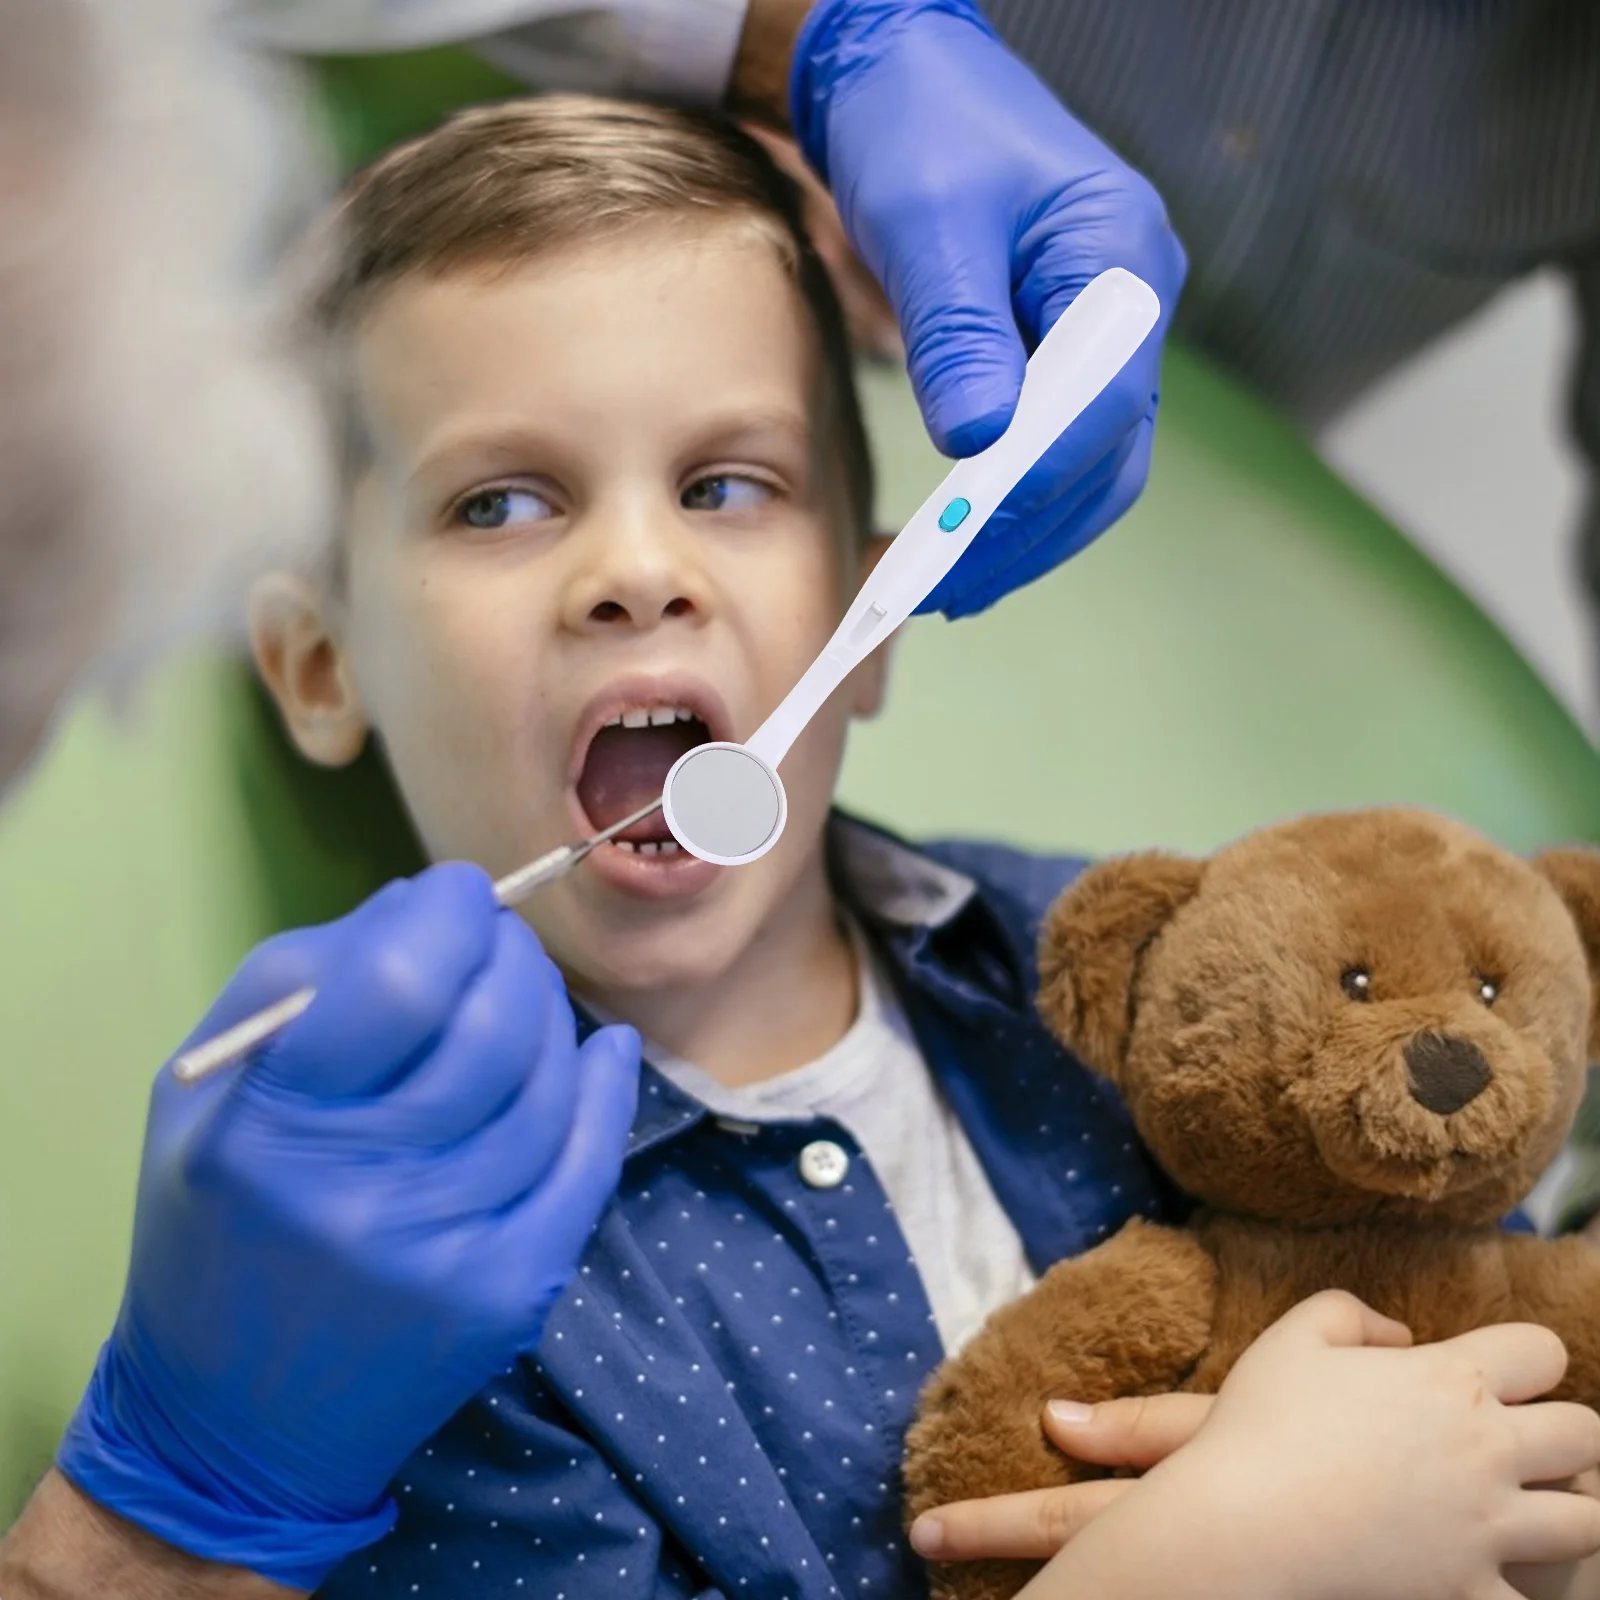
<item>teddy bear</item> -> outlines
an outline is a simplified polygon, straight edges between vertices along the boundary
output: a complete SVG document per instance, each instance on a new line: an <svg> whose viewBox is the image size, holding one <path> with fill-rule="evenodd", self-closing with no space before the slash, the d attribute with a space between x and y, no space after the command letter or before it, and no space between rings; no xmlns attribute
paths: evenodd
<svg viewBox="0 0 1600 1600"><path fill-rule="evenodd" d="M1119 1092L1148 1150L1197 1206L1182 1228L1133 1220L1100 1247L1056 1265L932 1375L908 1438L904 1465L907 1521L938 1504L1104 1475L1066 1460L1042 1435L1044 1402L1217 1389L1246 1346L1297 1302L1324 1288L1344 1288L1430 1342L1508 1319L1544 1323L1565 1341L1571 1360L1558 1395L1600 1407L1600 1254L1578 1237L1548 1240L1503 1225L1560 1150L1600 1045L1600 850L1557 849L1523 861L1456 823L1423 811L1384 809L1308 818L1264 829L1204 860L1153 852L1104 861L1080 874L1052 907L1040 934L1038 1007L1059 1042ZM1036 1562L992 1561L929 1567L937 1600L1004 1600L1034 1575Z"/></svg>

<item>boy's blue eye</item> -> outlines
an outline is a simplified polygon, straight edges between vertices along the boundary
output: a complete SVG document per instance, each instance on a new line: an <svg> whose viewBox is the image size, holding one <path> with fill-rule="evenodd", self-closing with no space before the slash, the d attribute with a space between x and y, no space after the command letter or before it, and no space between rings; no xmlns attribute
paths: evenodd
<svg viewBox="0 0 1600 1600"><path fill-rule="evenodd" d="M742 511L754 509L766 503L772 495L771 487L755 479L731 474L710 476L697 480L682 492L681 503L685 509L700 511Z"/></svg>
<svg viewBox="0 0 1600 1600"><path fill-rule="evenodd" d="M542 520L554 514L549 502L530 490L508 486L477 491L460 502L457 511L458 519L471 528L491 531L521 523Z"/></svg>

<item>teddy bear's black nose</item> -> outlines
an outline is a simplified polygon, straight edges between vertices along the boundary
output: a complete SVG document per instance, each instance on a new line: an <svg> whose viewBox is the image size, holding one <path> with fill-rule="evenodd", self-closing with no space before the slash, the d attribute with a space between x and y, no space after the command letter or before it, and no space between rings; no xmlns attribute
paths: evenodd
<svg viewBox="0 0 1600 1600"><path fill-rule="evenodd" d="M1404 1049L1410 1093L1419 1104L1437 1114L1448 1115L1461 1109L1478 1096L1490 1083L1492 1075L1488 1062L1477 1046L1464 1039L1432 1033L1423 1033L1413 1038Z"/></svg>

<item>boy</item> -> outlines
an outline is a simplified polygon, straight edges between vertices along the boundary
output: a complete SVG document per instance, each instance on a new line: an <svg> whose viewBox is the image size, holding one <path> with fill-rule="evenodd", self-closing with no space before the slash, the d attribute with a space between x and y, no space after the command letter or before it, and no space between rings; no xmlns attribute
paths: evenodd
<svg viewBox="0 0 1600 1600"><path fill-rule="evenodd" d="M752 867L724 871L683 856L654 818L542 893L526 914L588 1019L624 1018L646 1037L648 1065L620 1189L538 1350L479 1396L400 1475L398 1531L328 1580L328 1596L914 1595L924 1579L900 1529L896 1463L920 1385L939 1360L1050 1263L1172 1203L1113 1099L1052 1044L1031 1013L1033 925L1072 867L973 846L922 854L829 812L849 720L879 705L886 666L864 663L786 758L789 824L779 847ZM349 515L339 559L319 582L280 575L259 591L252 621L257 662L301 751L317 762L348 762L376 734L429 853L502 871L637 808L692 742L747 737L812 659L880 546L867 537L871 480L839 316L786 184L753 142L718 122L647 108L556 98L471 113L388 157L357 182L343 207L342 264L320 305L349 403ZM1405 1539L1484 1562L1570 1559L1590 1546L1503 1538L1525 1497L1500 1435L1469 1431L1449 1449L1437 1392L1416 1378L1425 1352L1394 1353L1365 1402L1428 1447L1416 1461L1396 1445L1358 1489L1414 1514ZM1252 1393L1246 1381L1217 1407L1222 1447L1186 1446L1085 1537L1098 1587L1139 1569L1139 1506L1193 1458L1215 1476ZM1333 1534L1343 1571L1375 1570L1405 1594L1376 1513ZM1334 1592L1328 1554L1299 1547L1251 1559L1312 1592ZM1212 1522L1185 1536L1184 1571L1238 1587ZM1353 1380L1289 1362L1294 1329L1249 1371L1293 1371L1323 1403Z"/></svg>

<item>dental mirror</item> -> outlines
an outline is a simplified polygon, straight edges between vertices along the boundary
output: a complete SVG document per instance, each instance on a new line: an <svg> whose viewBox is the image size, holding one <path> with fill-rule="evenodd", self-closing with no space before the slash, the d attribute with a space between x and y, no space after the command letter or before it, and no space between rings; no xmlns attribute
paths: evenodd
<svg viewBox="0 0 1600 1600"><path fill-rule="evenodd" d="M832 638L787 696L745 744L721 741L697 745L676 760L664 781L663 816L675 840L690 854L717 865L743 865L761 858L779 841L786 821L787 802L777 767L812 717L855 667L896 629L934 589L1018 482L1125 366L1160 318L1158 297L1141 279L1115 267L1096 277L1061 315L1030 358L1013 420L1004 435L986 450L959 462L911 518L862 586Z"/></svg>

